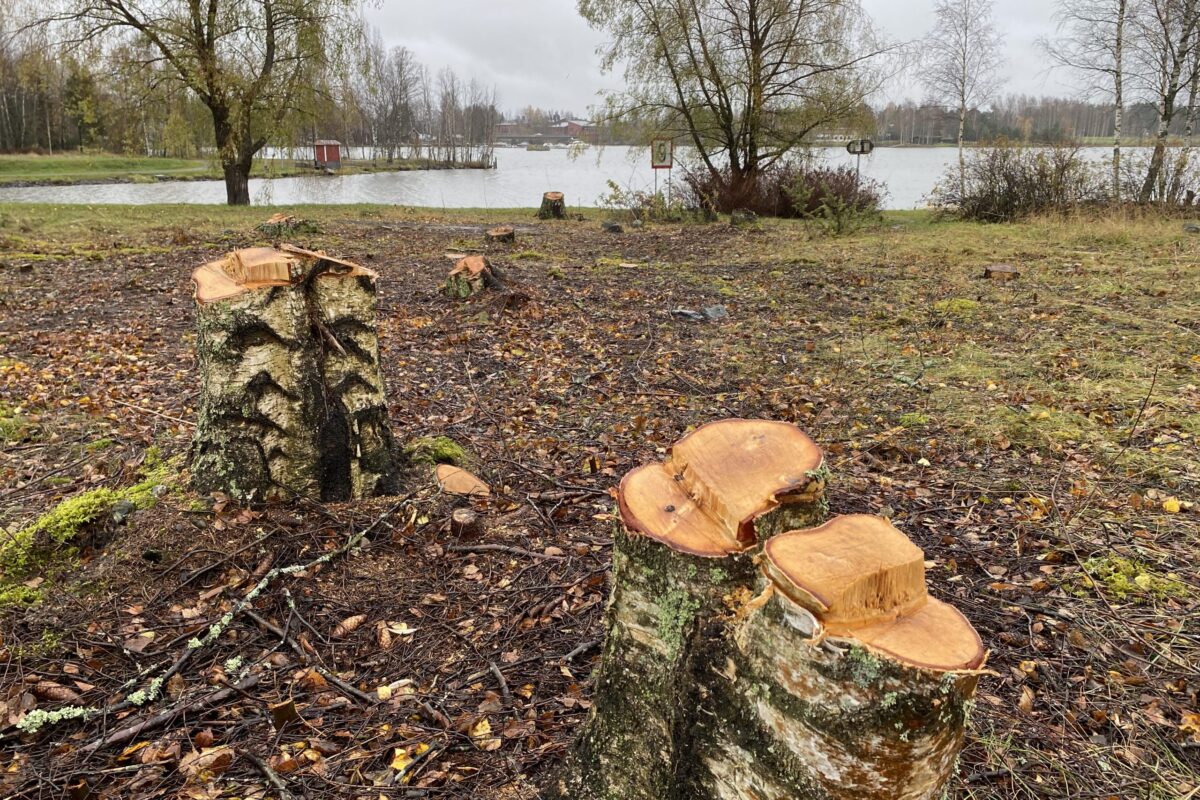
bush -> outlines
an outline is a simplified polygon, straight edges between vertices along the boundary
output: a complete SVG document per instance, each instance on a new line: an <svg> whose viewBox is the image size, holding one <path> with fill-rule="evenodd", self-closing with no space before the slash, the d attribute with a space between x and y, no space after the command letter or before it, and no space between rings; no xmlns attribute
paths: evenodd
<svg viewBox="0 0 1200 800"><path fill-rule="evenodd" d="M1049 213L1065 213L1104 202L1108 195L1105 165L1087 161L1077 146L1032 147L1001 142L993 146L971 150L966 157L964 190L957 165L951 167L939 181L931 197L932 205L939 210L961 219L989 222L1006 222Z"/></svg>
<svg viewBox="0 0 1200 800"><path fill-rule="evenodd" d="M852 168L791 163L775 166L761 173L753 180L733 181L728 169L716 175L706 169L686 169L679 192L685 206L692 209L729 213L735 210L749 210L760 216L823 220L840 232L859 219L878 216L884 194L881 184L870 179L859 179Z"/></svg>
<svg viewBox="0 0 1200 800"><path fill-rule="evenodd" d="M669 202L663 192L647 192L622 187L614 181L608 180L609 193L598 197L598 207L621 214L629 219L645 221L682 221L687 210L679 198L672 198Z"/></svg>

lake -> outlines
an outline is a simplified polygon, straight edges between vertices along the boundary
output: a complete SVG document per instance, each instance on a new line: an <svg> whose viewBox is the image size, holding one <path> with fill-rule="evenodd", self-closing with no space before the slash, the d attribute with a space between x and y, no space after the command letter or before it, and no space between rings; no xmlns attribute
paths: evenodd
<svg viewBox="0 0 1200 800"><path fill-rule="evenodd" d="M341 176L312 176L250 181L251 197L254 205L329 204L369 203L440 208L470 207L505 208L537 206L544 191L564 191L569 205L595 206L608 189L608 179L626 188L653 190L655 178L646 148L612 147L589 149L578 155L564 148L538 152L515 148L501 148L496 151L497 170L443 170L394 172ZM82 204L225 203L225 190L222 181L165 182L148 184L103 184L64 186L0 187L0 202L30 202ZM956 150L951 147L910 147L906 148L879 148L862 160L862 175L881 181L887 188L886 209L907 209L920 207L940 176L957 160ZM820 148L816 152L830 164L854 165L854 157L841 148ZM1112 151L1104 148L1088 148L1099 159ZM660 172L660 187L665 188L667 171Z"/></svg>

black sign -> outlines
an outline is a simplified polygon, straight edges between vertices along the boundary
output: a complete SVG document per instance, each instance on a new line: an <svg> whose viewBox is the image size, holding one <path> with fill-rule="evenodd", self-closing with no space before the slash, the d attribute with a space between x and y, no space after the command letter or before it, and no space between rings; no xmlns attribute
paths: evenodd
<svg viewBox="0 0 1200 800"><path fill-rule="evenodd" d="M857 155L868 155L874 150L874 142L868 139L851 140L847 146L847 150L850 154Z"/></svg>

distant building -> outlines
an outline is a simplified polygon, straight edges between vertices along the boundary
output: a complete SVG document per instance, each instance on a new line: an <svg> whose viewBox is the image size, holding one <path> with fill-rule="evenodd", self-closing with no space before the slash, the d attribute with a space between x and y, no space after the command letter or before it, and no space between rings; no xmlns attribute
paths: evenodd
<svg viewBox="0 0 1200 800"><path fill-rule="evenodd" d="M509 144L531 143L562 144L577 140L593 143L599 143L601 129L584 120L564 120L541 126L535 126L513 121L502 121L496 125L496 138L498 142Z"/></svg>
<svg viewBox="0 0 1200 800"><path fill-rule="evenodd" d="M340 154L341 143L335 140L316 140L314 143L314 160L318 168L333 169L339 169L341 162L341 152Z"/></svg>

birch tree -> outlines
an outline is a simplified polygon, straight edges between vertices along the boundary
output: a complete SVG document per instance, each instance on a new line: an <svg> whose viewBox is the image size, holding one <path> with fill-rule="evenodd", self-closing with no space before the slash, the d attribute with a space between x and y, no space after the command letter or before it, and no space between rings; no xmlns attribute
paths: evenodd
<svg viewBox="0 0 1200 800"><path fill-rule="evenodd" d="M922 81L933 101L957 108L958 118L957 139L961 194L965 194L965 176L964 135L968 110L991 99L1000 81L999 70L1002 64L1001 48L1002 40L994 25L991 0L936 0L934 11L936 20L935 27L926 38Z"/></svg>
<svg viewBox="0 0 1200 800"><path fill-rule="evenodd" d="M1130 77L1139 93L1154 103L1158 117L1153 148L1137 199L1142 204L1156 199L1166 201L1175 199L1167 163L1167 147L1172 125L1183 111L1185 135L1190 137L1195 125L1197 110L1196 86L1200 79L1200 0L1139 0L1140 7L1132 22ZM1186 168L1187 150L1185 146L1175 174Z"/></svg>
<svg viewBox="0 0 1200 800"><path fill-rule="evenodd" d="M1113 106L1112 196L1118 203L1121 198L1121 155L1125 93L1125 72L1129 19L1133 9L1130 0L1060 0L1056 16L1058 24L1058 38L1052 42L1044 42L1043 46L1054 61L1072 71L1084 80L1087 91L1111 97Z"/></svg>

